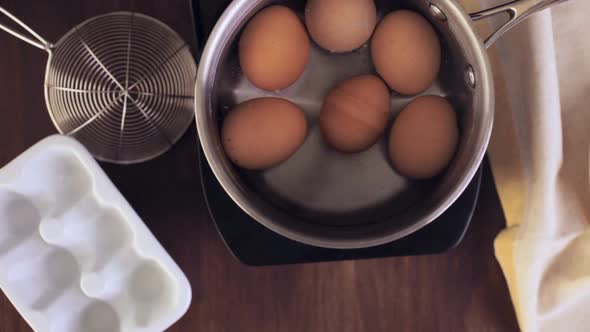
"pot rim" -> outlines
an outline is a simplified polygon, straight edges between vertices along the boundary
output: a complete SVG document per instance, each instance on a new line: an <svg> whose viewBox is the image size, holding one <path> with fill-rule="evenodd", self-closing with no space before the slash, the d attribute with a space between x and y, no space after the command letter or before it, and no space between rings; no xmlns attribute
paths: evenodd
<svg viewBox="0 0 590 332"><path fill-rule="evenodd" d="M494 99L494 88L488 56L483 43L475 31L470 18L453 0L444 0L430 1L443 11L457 39L467 44L474 60L471 64L477 75L477 90L481 94L478 112L485 117L482 131L477 134L478 144L473 155L469 157L468 163L459 181L452 184L453 188L440 204L416 221L397 231L371 236L365 236L354 239L346 238L333 238L314 234L291 228L279 223L253 203L261 198L247 196L236 180L218 159L219 153L223 154L210 134L211 92L213 88L215 72L220 63L221 57L220 51L228 44L234 42L230 39L231 23L241 16L243 22L262 0L257 1L245 0L234 0L223 13L211 33L201 56L195 87L195 113L198 135L204 154L217 180L235 203L247 214L262 225L275 232L290 239L313 246L337 249L355 249L376 246L397 240L417 231L432 222L451 206L465 190L475 175L484 156L490 139L493 125Z"/></svg>

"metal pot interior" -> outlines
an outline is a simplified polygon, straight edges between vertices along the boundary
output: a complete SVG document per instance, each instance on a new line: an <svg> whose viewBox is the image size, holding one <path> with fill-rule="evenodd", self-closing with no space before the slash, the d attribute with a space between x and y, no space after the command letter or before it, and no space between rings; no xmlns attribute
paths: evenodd
<svg viewBox="0 0 590 332"><path fill-rule="evenodd" d="M314 44L306 71L294 85L277 93L257 89L242 75L237 56L237 42L240 31L254 14L269 4L278 3L291 7L303 18L305 1L245 1L235 0L228 8L213 31L201 59L196 91L197 121L200 139L206 156L218 180L236 203L257 221L277 232L292 239L316 246L339 248L355 248L376 245L400 238L419 229L433 220L452 204L465 188L475 173L487 146L493 118L492 87L488 62L479 38L475 35L468 17L452 0L433 1L447 17L443 20L433 17L428 1L376 1L380 17L395 9L408 8L422 13L436 28L442 44L442 62L439 76L435 83L425 94L435 94L447 97L455 107L460 122L461 140L455 159L443 175L429 181L411 181L397 174L390 164L386 144L388 132L375 146L360 154L345 154L337 152L323 142L317 122L324 95L338 82L359 74L374 73L368 45L348 54L331 54ZM279 96L293 101L306 112L309 125L308 137L296 154L279 166L263 172L243 171L232 165L224 155L219 137L219 129L224 115L237 103L261 96ZM417 96L405 96L391 92L391 123L399 111ZM466 68L473 68L475 87L466 82Z"/></svg>

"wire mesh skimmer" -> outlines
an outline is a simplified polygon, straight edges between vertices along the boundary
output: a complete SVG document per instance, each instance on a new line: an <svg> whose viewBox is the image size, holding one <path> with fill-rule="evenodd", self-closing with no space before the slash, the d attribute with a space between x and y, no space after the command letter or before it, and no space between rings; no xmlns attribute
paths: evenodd
<svg viewBox="0 0 590 332"><path fill-rule="evenodd" d="M24 41L49 53L44 85L46 103L51 119L59 132L76 138L99 160L125 164L141 162L154 158L168 150L183 134L194 119L193 104L194 82L196 74L196 64L188 46L177 33L161 22L148 16L130 12L116 12L92 18L75 27L54 44L48 42L1 6L0 11L30 34L26 35L1 24L0 28Z"/></svg>

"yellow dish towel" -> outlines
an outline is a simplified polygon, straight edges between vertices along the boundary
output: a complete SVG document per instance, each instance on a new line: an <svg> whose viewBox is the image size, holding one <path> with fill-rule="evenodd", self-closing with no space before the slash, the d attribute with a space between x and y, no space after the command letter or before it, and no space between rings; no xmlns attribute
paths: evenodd
<svg viewBox="0 0 590 332"><path fill-rule="evenodd" d="M507 221L507 228L496 237L495 245L496 256L505 275L522 331L530 332L567 332L590 331L590 73L590 0L571 0L548 10L536 14L505 35L490 51L496 89L496 109L494 130L488 152L494 176ZM463 5L470 10L475 5L485 8L507 1L486 0L478 1L464 0Z"/></svg>

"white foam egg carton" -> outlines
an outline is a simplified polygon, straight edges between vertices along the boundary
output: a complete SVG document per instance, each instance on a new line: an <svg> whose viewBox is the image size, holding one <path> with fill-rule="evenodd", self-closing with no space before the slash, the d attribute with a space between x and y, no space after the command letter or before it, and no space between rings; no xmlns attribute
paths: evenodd
<svg viewBox="0 0 590 332"><path fill-rule="evenodd" d="M33 330L57 332L163 331L184 315L191 301L191 287L186 277L85 148L73 139L57 135L44 139L0 170L0 287Z"/></svg>

